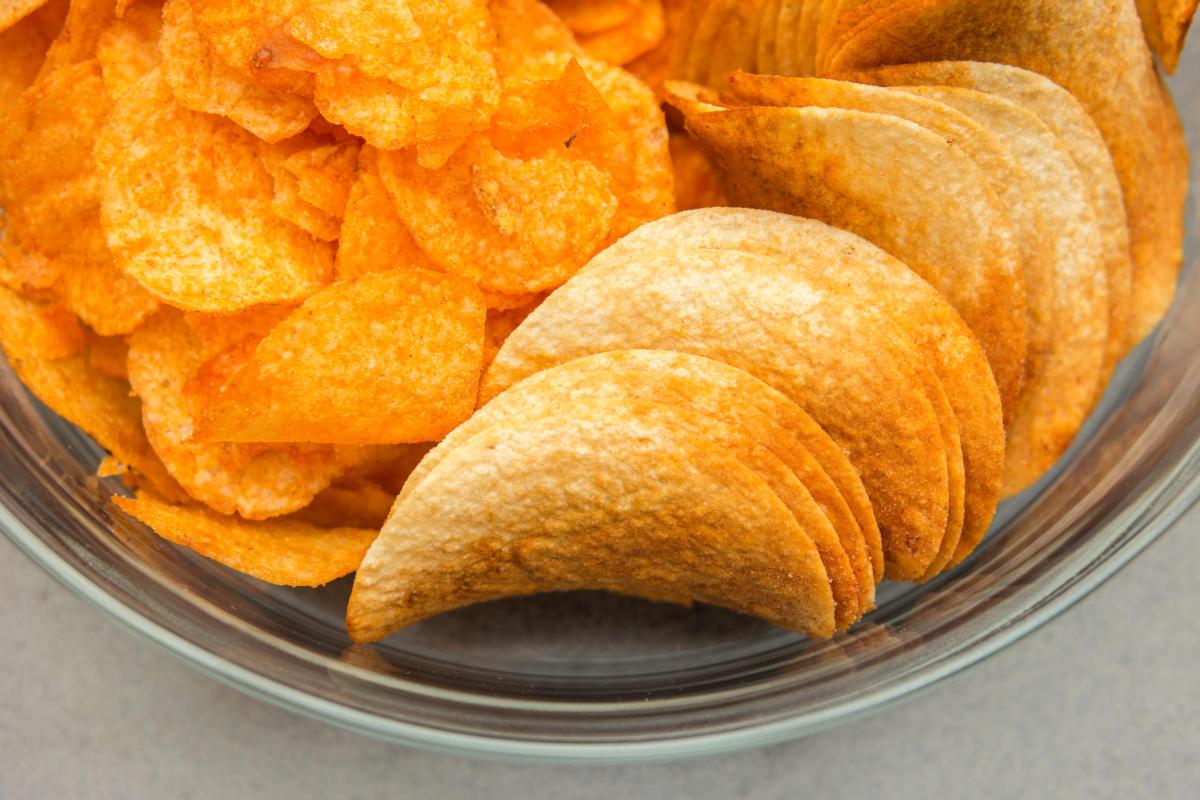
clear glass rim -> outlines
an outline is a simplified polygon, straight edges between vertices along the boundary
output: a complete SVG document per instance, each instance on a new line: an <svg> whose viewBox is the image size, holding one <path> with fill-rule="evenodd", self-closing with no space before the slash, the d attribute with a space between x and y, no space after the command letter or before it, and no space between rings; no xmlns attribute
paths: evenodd
<svg viewBox="0 0 1200 800"><path fill-rule="evenodd" d="M1090 536L1114 540L1099 559L1077 554L1061 564L1054 574L1068 577L1001 626L988 626L972 632L930 664L880 683L832 704L799 711L785 718L748 724L729 730L638 741L568 742L510 739L445 730L408 722L355 708L297 689L200 646L127 605L86 576L0 504L0 528L29 557L60 582L127 629L159 645L182 660L224 684L297 713L362 734L436 751L518 760L582 762L631 762L698 756L769 744L811 734L887 707L926 690L1024 637L1086 597L1165 532L1200 496L1200 440L1194 440L1161 478ZM547 713L568 713L575 703L530 699L513 703L515 707ZM611 712L646 710L645 703L632 700L587 705L594 710L601 706ZM473 706L482 702L478 694L441 689L444 699ZM428 687L409 687L421 693Z"/></svg>

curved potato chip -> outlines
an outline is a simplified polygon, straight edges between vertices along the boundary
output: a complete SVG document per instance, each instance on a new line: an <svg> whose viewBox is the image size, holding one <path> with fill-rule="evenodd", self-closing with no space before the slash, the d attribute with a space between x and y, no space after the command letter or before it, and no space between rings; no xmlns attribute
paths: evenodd
<svg viewBox="0 0 1200 800"><path fill-rule="evenodd" d="M55 360L74 355L83 349L87 340L85 333L78 320L65 306L56 303L46 304L27 299L6 288L0 287L0 344L10 360L34 358L38 359Z"/></svg>
<svg viewBox="0 0 1200 800"><path fill-rule="evenodd" d="M197 29L190 0L168 0L163 9L163 27L161 45L163 74L177 102L192 110L225 116L263 140L276 142L301 133L318 114L310 98L260 85L219 58Z"/></svg>
<svg viewBox="0 0 1200 800"><path fill-rule="evenodd" d="M499 424L456 449L396 508L360 566L347 611L347 629L355 642L376 641L400 627L445 610L504 596L583 588L696 599L759 615L786 627L826 638L834 633L833 602L829 582L814 544L766 483L729 454L667 417L644 419L615 402L574 406L553 417ZM630 492L613 493L612 485L629 486Z"/></svg>
<svg viewBox="0 0 1200 800"><path fill-rule="evenodd" d="M159 70L154 70L116 104L94 150L101 174L102 217L108 240L118 266L156 296L184 309L227 313L259 303L297 302L315 291L332 277L332 251L328 244L315 241L305 231L275 215L271 209L272 180L259 158L256 138L225 118L193 112L177 104Z"/></svg>
<svg viewBox="0 0 1200 800"><path fill-rule="evenodd" d="M376 530L348 527L322 528L297 520L246 521L194 507L171 505L144 493L135 498L113 497L114 505L146 525L163 538L231 568L272 584L287 586L320 586L355 571L376 535Z"/></svg>
<svg viewBox="0 0 1200 800"><path fill-rule="evenodd" d="M370 273L350 282L339 282L312 296L259 343L250 357L214 397L210 397L199 414L194 439L200 441L287 442L296 440L342 444L384 444L437 440L470 414L476 399L482 354L485 307L477 289L451 276L414 269Z"/></svg>
<svg viewBox="0 0 1200 800"><path fill-rule="evenodd" d="M693 420L687 424L703 432L709 441L737 454L741 461L762 476L797 517L818 548L833 587L839 629L847 626L874 604L875 574L865 535L852 514L845 499L817 459L782 422L799 422L797 427L820 430L797 405L746 372L709 359L666 351L616 351L578 359L535 374L500 394L456 430L417 467L400 496L404 499L454 448L494 424L515 418L548 416L564 403L622 398L672 406L720 423L719 427ZM780 461L804 489L800 492L772 460ZM813 502L828 522L813 519ZM759 449L764 448L773 458L767 460Z"/></svg>
<svg viewBox="0 0 1200 800"><path fill-rule="evenodd" d="M949 497L947 458L936 414L917 371L925 362L911 341L882 313L834 294L804 279L784 260L731 251L678 251L623 260L619 252L588 267L553 294L511 335L488 370L480 394L484 402L530 374L580 356L616 349L666 349L706 356L742 368L781 391L807 411L849 455L869 493L882 533L888 577L918 580L934 560L947 528Z"/></svg>
<svg viewBox="0 0 1200 800"><path fill-rule="evenodd" d="M192 497L222 514L237 513L248 520L280 516L302 508L351 467L370 456L360 449L315 445L265 446L252 444L196 443L189 441L195 424L190 398L185 395L183 387L203 361L203 348L180 313L169 309L150 320L131 335L128 365L132 389L142 401L142 422L151 444L170 472Z"/></svg>
<svg viewBox="0 0 1200 800"><path fill-rule="evenodd" d="M1034 72L1006 65L980 62L931 62L881 68L852 76L857 80L894 84L931 84L962 87L997 95L1030 111L1052 130L1061 146L1067 149L1083 178L1084 189L1101 229L1109 294L1109 342L1104 375L1110 375L1114 366L1134 344L1129 338L1132 268L1128 225L1120 184L1109 152L1095 123L1075 97L1054 82Z"/></svg>
<svg viewBox="0 0 1200 800"><path fill-rule="evenodd" d="M1014 397L1022 379L1026 346L1026 304L1020 258L1010 220L983 172L962 149L917 124L888 115L829 108L752 108L688 112L688 127L713 158L725 188L735 202L814 218L858 234L894 255L941 291L968 323L986 350L1003 397Z"/></svg>
<svg viewBox="0 0 1200 800"><path fill-rule="evenodd" d="M1186 38L1200 2L1196 0L1137 0L1137 5L1145 33L1152 48L1160 57L1167 72L1172 74L1176 71Z"/></svg>
<svg viewBox="0 0 1200 800"><path fill-rule="evenodd" d="M1172 103L1169 95L1161 90L1133 3L1114 3L1107 0L1075 0L1069 3L1011 3L1004 0L871 0L859 10L867 19L830 50L825 68L832 73L891 64L946 60L995 61L1038 72L1072 92L1092 116L1106 141L1123 190L1130 229L1133 264L1131 338L1138 342L1151 332L1171 302L1182 257L1183 223L1188 171L1181 134L1171 123ZM831 38L850 27L848 22L836 25Z"/></svg>
<svg viewBox="0 0 1200 800"><path fill-rule="evenodd" d="M997 133L1024 165L1047 223L1047 230L1055 247L1055 305L1050 345L1039 374L1027 374L1025 390L1009 425L1005 485L1005 495L1015 494L1034 482L1066 451L1101 393L1107 341L1108 297L1101 233L1088 202L1079 171L1066 151L1036 115L998 97L967 89L933 86L906 89L951 104L969 114Z"/></svg>
<svg viewBox="0 0 1200 800"><path fill-rule="evenodd" d="M294 514L290 518L310 523L322 528L351 527L379 530L387 518L395 499L395 494L368 480L356 479L341 481L318 494L308 506Z"/></svg>
<svg viewBox="0 0 1200 800"><path fill-rule="evenodd" d="M899 261L852 234L817 222L767 211L716 208L690 213L679 213L642 227L605 252L606 258L683 246L731 249L783 257L805 274L837 283L863 302L873 303L886 312L922 350L943 385L961 433L961 450L965 480L964 509L961 538L948 537L926 578L930 578L946 565L961 562L981 542L994 516L1004 473L1005 435L999 395L984 352L969 329L939 293Z"/></svg>

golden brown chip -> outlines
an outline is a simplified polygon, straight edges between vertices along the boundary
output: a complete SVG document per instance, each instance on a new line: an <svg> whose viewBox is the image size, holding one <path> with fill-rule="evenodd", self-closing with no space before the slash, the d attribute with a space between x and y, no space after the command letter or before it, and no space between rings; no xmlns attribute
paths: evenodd
<svg viewBox="0 0 1200 800"><path fill-rule="evenodd" d="M766 211L718 208L674 215L642 227L605 253L605 258L620 256L634 258L638 252L687 246L732 249L783 257L806 275L830 281L863 302L873 303L886 312L919 346L943 384L961 434L961 450L965 481L964 510L961 538L949 536L926 578L947 565L959 563L979 544L991 523L1000 493L1004 467L1005 438L999 395L983 350L959 316L937 292L902 263L854 235L813 221Z"/></svg>
<svg viewBox="0 0 1200 800"><path fill-rule="evenodd" d="M238 571L270 583L287 586L320 586L354 571L376 535L376 530L350 527L322 528L297 520L246 521L195 507L172 505L145 493L134 498L114 497L113 501L117 506L164 538Z"/></svg>
<svg viewBox="0 0 1200 800"><path fill-rule="evenodd" d="M729 205L708 157L692 138L685 133L671 133L670 138L670 149L675 180L675 206L680 211L708 207Z"/></svg>
<svg viewBox="0 0 1200 800"><path fill-rule="evenodd" d="M499 597L567 589L606 589L624 593L693 598L761 616L786 627L827 638L834 630L832 593L816 547L766 483L728 453L665 416L647 420L624 404L613 402L573 406L553 417L499 424L456 449L397 507L361 565L347 612L347 627L353 641L374 641L405 625L452 608ZM629 486L630 492L613 493L612 485Z"/></svg>
<svg viewBox="0 0 1200 800"><path fill-rule="evenodd" d="M1022 67L1044 75L1073 93L1093 117L1109 148L1123 190L1129 219L1133 264L1131 336L1134 341L1142 340L1154 327L1172 300L1182 255L1183 219L1188 171L1180 132L1170 123L1173 112L1170 96L1161 90L1133 3L1114 3L1107 0L1075 0L1069 3L1013 3L1001 0L873 0L857 10L867 19L853 26L848 16L829 37L831 43L824 67L832 73L881 65L944 60L992 61Z"/></svg>
<svg viewBox="0 0 1200 800"><path fill-rule="evenodd" d="M162 67L164 76L178 103L192 110L225 116L265 141L276 142L302 132L318 114L310 98L261 85L220 59L196 28L190 0L168 0L163 10Z"/></svg>
<svg viewBox="0 0 1200 800"><path fill-rule="evenodd" d="M272 179L260 160L256 139L242 128L222 118L190 111L177 104L158 70L154 70L116 105L94 150L100 171L104 227L118 266L156 296L184 309L212 312L230 312L260 303L294 302L308 296L332 277L332 248L276 215L271 209Z"/></svg>
<svg viewBox="0 0 1200 800"><path fill-rule="evenodd" d="M1200 2L1196 0L1136 0L1144 31L1153 50L1160 56L1167 71L1172 74L1176 71L1186 38Z"/></svg>
<svg viewBox="0 0 1200 800"><path fill-rule="evenodd" d="M602 256L545 300L508 339L486 374L480 396L484 402L530 374L580 356L617 349L665 349L710 357L744 369L799 403L847 452L869 491L883 536L887 575L896 579L919 580L936 556L947 527L949 493L946 457L937 416L917 371L924 357L890 319L874 309L853 303L805 280L787 261L739 252L715 250L638 255L636 259L622 259L619 249L611 260Z"/></svg>
<svg viewBox="0 0 1200 800"><path fill-rule="evenodd" d="M900 259L945 295L975 333L985 349L1004 399L1014 398L1022 378L1026 345L1026 304L1020 255L1008 216L983 172L962 149L917 124L889 115L831 108L744 107L725 110L693 103L687 113L687 125L713 159L725 189L734 202L817 219L858 234Z"/></svg>
<svg viewBox="0 0 1200 800"><path fill-rule="evenodd" d="M203 362L204 348L180 312L165 309L131 335L128 364L131 386L142 401L142 420L149 440L168 469L192 497L222 514L237 513L246 519L262 519L287 514L307 506L312 498L352 467L370 458L372 454L364 448L341 448L325 445L289 445L269 446L253 444L197 443L189 441L195 426L192 398L185 394L184 386Z"/></svg>
<svg viewBox="0 0 1200 800"><path fill-rule="evenodd" d="M347 444L383 444L437 440L468 416L475 404L482 356L485 307L478 290L455 277L416 269L369 273L353 281L339 282L312 296L266 336L218 393L208 399L198 420L194 438L198 441L283 442L302 441Z"/></svg>
<svg viewBox="0 0 1200 800"><path fill-rule="evenodd" d="M578 359L533 375L502 393L456 430L417 467L400 497L406 497L454 448L494 424L515 418L547 416L566 403L621 398L671 406L673 415L686 408L684 423L702 433L707 440L736 454L741 462L762 476L793 513L816 544L833 588L838 628L845 628L873 606L876 579L867 543L844 498L814 456L783 423L805 418L800 427L817 428L798 406L749 374L710 359L663 351L618 351ZM646 414L660 413L651 407Z"/></svg>
<svg viewBox="0 0 1200 800"><path fill-rule="evenodd" d="M1006 65L977 62L931 62L884 68L854 75L855 79L888 84L930 84L956 86L994 94L1019 105L1034 114L1053 131L1060 145L1068 150L1082 177L1085 191L1102 233L1109 299L1109 339L1104 376L1105 383L1116 363L1137 343L1129 341L1130 301L1132 273L1128 225L1119 181L1103 138L1091 117L1074 96L1050 80L1030 71ZM1032 286L1027 286L1031 306L1034 292ZM1012 205L1011 198L1004 196L1006 204Z"/></svg>

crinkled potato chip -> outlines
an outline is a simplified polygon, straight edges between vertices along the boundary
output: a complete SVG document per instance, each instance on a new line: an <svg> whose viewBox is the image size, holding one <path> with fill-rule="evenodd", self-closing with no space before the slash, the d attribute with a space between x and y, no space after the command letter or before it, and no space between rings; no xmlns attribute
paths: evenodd
<svg viewBox="0 0 1200 800"><path fill-rule="evenodd" d="M1109 343L1104 374L1109 377L1114 366L1136 342L1129 340L1130 302L1132 271L1128 225L1119 181L1106 145L1095 123L1075 97L1052 81L1034 72L1006 65L980 62L931 62L882 68L854 75L854 79L896 85L904 84L919 85L923 84L955 86L993 94L1017 104L1034 114L1053 131L1060 145L1069 152L1082 177L1085 191L1102 233L1109 299Z"/></svg>
<svg viewBox="0 0 1200 800"><path fill-rule="evenodd" d="M707 356L746 370L797 402L846 450L867 488L883 535L887 576L899 579L920 580L938 552L950 516L947 457L937 416L918 372L927 366L912 341L878 310L850 302L804 279L784 260L731 251L709 250L612 257L591 265L545 300L507 340L486 374L480 397L485 401L532 373L583 355L617 349L666 349Z"/></svg>
<svg viewBox="0 0 1200 800"><path fill-rule="evenodd" d="M1095 120L1107 144L1123 189L1130 230L1133 264L1131 338L1138 342L1151 332L1171 302L1182 257L1183 221L1188 172L1182 133L1172 124L1173 102L1160 86L1134 4L1107 0L1011 3L1004 0L872 0L860 9L867 21L851 27L849 16L832 29L825 67L831 73L890 64L946 60L994 61L1022 67L1044 75L1073 93Z"/></svg>
<svg viewBox="0 0 1200 800"><path fill-rule="evenodd" d="M781 420L809 428L817 427L797 405L749 374L719 362L685 354L660 351L617 351L578 359L533 375L502 393L456 430L417 467L401 495L403 499L457 446L496 423L522 417L545 417L568 402L626 398L685 409L706 419L685 421L711 441L738 455L739 460L762 476L791 510L817 546L833 587L838 628L847 627L874 604L875 572L864 533L855 520L846 501L821 464Z"/></svg>
<svg viewBox="0 0 1200 800"><path fill-rule="evenodd" d="M257 140L243 129L222 118L190 111L177 104L157 69L121 98L97 142L95 153L101 175L102 216L107 237L119 267L155 295L183 309L226 313L260 303L294 302L308 296L332 277L332 248L276 215L271 209L272 179L259 158Z"/></svg>
<svg viewBox="0 0 1200 800"><path fill-rule="evenodd" d="M984 352L965 324L937 291L897 260L852 234L814 221L767 211L718 208L673 215L640 228L605 253L605 258L682 246L732 249L784 257L804 274L837 282L865 302L875 303L920 346L945 388L960 431L965 484L963 529L957 545L945 543L927 578L948 564L957 564L973 551L987 532L999 499L1004 471L1005 436L999 395Z"/></svg>
<svg viewBox="0 0 1200 800"><path fill-rule="evenodd" d="M269 86L311 94L323 116L378 147L390 149L462 139L486 126L500 95L494 56L495 34L485 0L448 0L439 4L411 3L364 4L359 0L308 2L302 0L192 0L196 25L225 62Z"/></svg>
<svg viewBox="0 0 1200 800"><path fill-rule="evenodd" d="M301 133L318 114L310 98L261 85L220 59L196 28L190 0L168 0L163 10L162 55L162 70L176 100L183 106L192 110L225 116L263 140L276 142Z"/></svg>
<svg viewBox="0 0 1200 800"><path fill-rule="evenodd" d="M834 607L829 582L816 549L792 515L762 479L728 453L667 416L648 419L620 402L572 405L555 416L496 425L455 450L393 512L359 568L347 613L347 628L354 642L375 641L408 624L452 608L506 596L585 588L696 599L764 617L783 626L826 638L834 632ZM629 492L613 493L612 485L629 486Z"/></svg>
<svg viewBox="0 0 1200 800"><path fill-rule="evenodd" d="M196 507L173 505L141 492L136 498L114 497L113 501L120 509L149 527L161 537L229 567L269 583L286 586L320 586L355 571L376 535L376 530L350 527L324 528L296 520L245 521Z"/></svg>
<svg viewBox="0 0 1200 800"><path fill-rule="evenodd" d="M379 174L377 162L377 151L366 144L361 150L356 174L348 196L336 254L336 272L339 280L352 279L368 272L405 268L439 269L419 247L399 214Z"/></svg>
<svg viewBox="0 0 1200 800"><path fill-rule="evenodd" d="M707 105L687 112L687 125L713 159L725 189L734 202L818 219L858 234L901 260L946 295L983 344L1004 398L1014 398L1022 380L1026 343L1026 304L1020 255L1008 216L980 167L960 148L917 124L888 115L831 108L744 107L724 110Z"/></svg>
<svg viewBox="0 0 1200 800"><path fill-rule="evenodd" d="M1174 74L1190 28L1200 2L1196 0L1137 0L1137 6L1146 36L1152 48L1160 57L1168 73Z"/></svg>
<svg viewBox="0 0 1200 800"><path fill-rule="evenodd" d="M203 362L203 348L180 312L166 309L131 334L128 365L132 389L142 401L142 421L149 440L168 469L190 495L219 513L236 513L247 519L265 519L303 509L319 493L353 466L371 457L363 448L338 448L326 445L287 445L269 446L252 444L198 443L189 441L195 424L191 398L184 394L184 386Z"/></svg>
<svg viewBox="0 0 1200 800"><path fill-rule="evenodd" d="M474 408L482 359L485 307L478 289L454 277L422 270L407 269L366 274L353 281L337 283L312 296L266 336L224 387L204 405L193 437L198 441L287 442L295 440L344 444L385 444L437 440L467 417Z"/></svg>

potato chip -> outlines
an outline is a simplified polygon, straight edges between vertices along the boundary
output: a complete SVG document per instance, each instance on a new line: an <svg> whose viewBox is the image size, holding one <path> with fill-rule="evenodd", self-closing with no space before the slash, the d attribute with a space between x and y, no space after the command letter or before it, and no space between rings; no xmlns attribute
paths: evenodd
<svg viewBox="0 0 1200 800"><path fill-rule="evenodd" d="M579 32L579 44L590 57L617 66L625 65L653 50L664 38L666 30L665 14L662 0L638 0L633 16L611 29L587 33Z"/></svg>
<svg viewBox="0 0 1200 800"><path fill-rule="evenodd" d="M47 0L4 0L0 5L0 33L4 32L18 24L47 4Z"/></svg>
<svg viewBox="0 0 1200 800"><path fill-rule="evenodd" d="M783 257L806 275L837 283L865 302L873 303L886 312L923 351L944 387L961 435L961 450L965 481L964 504L961 538L949 537L926 578L968 556L984 537L995 512L1003 478L1005 437L998 392L983 351L967 327L939 293L895 259L852 234L812 221L771 212L736 209L708 209L692 213L680 213L643 227L606 251L603 258L634 257L636 253L682 246L730 249Z"/></svg>
<svg viewBox="0 0 1200 800"><path fill-rule="evenodd" d="M882 532L888 577L919 580L934 559L946 531L949 502L947 458L936 413L918 375L918 366L927 366L911 341L882 312L850 302L805 280L786 261L738 252L709 250L616 257L592 265L547 298L508 339L486 374L480 396L484 402L530 374L577 357L608 350L637 348L675 350L706 356L745 369L800 404L847 452L866 485Z"/></svg>
<svg viewBox="0 0 1200 800"><path fill-rule="evenodd" d="M486 126L500 96L494 58L495 34L485 0L452 0L434 5L418 3L371 4L356 0L321 2L262 0L191 0L197 27L227 64L273 87L311 94L322 115L378 147L392 149L461 139ZM304 74L313 75L311 92L306 92Z"/></svg>
<svg viewBox="0 0 1200 800"><path fill-rule="evenodd" d="M66 256L56 259L56 278L51 290L97 333L103 336L121 335L134 330L160 307L157 300L133 279L116 268L99 227L98 220L93 219L86 228L76 233L76 243L89 243L91 249L90 256Z"/></svg>
<svg viewBox="0 0 1200 800"><path fill-rule="evenodd" d="M116 99L159 63L159 43L162 27L162 9L158 3L142 3L133 6L124 15L107 26L97 41L96 57L100 66L105 87L110 97Z"/></svg>
<svg viewBox="0 0 1200 800"><path fill-rule="evenodd" d="M611 30L627 22L636 15L641 4L640 0L547 0L546 4L575 34L591 34Z"/></svg>
<svg viewBox="0 0 1200 800"><path fill-rule="evenodd" d="M1147 39L1153 49L1160 57L1168 73L1175 73L1186 38L1200 2L1196 0L1137 0L1137 5Z"/></svg>
<svg viewBox="0 0 1200 800"><path fill-rule="evenodd" d="M468 416L475 404L482 355L485 308L477 289L454 277L415 269L365 274L354 281L337 283L314 295L275 328L258 345L252 356L200 413L194 438L198 441L288 442L298 440L347 444L383 444L436 440Z"/></svg>
<svg viewBox="0 0 1200 800"><path fill-rule="evenodd" d="M436 444L432 442L395 445L393 459L365 475L368 480L379 485L395 497L401 490L418 464Z"/></svg>
<svg viewBox="0 0 1200 800"><path fill-rule="evenodd" d="M358 145L356 141L331 142L306 132L293 138L274 144L263 142L259 144L259 154L263 164L273 179L274 189L271 207L278 216L296 225L318 239L326 241L337 241L358 157Z"/></svg>
<svg viewBox="0 0 1200 800"><path fill-rule="evenodd" d="M222 514L236 513L247 519L261 519L283 515L304 507L320 492L350 468L371 455L359 448L338 448L320 445L265 446L252 444L194 443L189 440L195 425L192 404L183 387L202 362L203 348L183 318L183 314L167 309L138 329L130 338L129 371L132 389L142 400L142 421L151 444L171 473L192 497Z"/></svg>
<svg viewBox="0 0 1200 800"><path fill-rule="evenodd" d="M527 304L504 309L488 308L485 324L484 349L482 370L485 371L506 339L527 316L539 305L542 298L539 294L536 299Z"/></svg>
<svg viewBox="0 0 1200 800"><path fill-rule="evenodd" d="M1050 80L1030 71L1005 65L979 62L933 62L885 68L853 76L857 79L892 84L938 84L973 89L1002 97L1032 112L1053 131L1060 145L1068 150L1083 179L1084 191L1101 228L1109 296L1109 342L1104 375L1110 375L1114 366L1136 342L1129 341L1130 301L1132 267L1127 219L1119 182L1104 140L1094 122L1074 96Z"/></svg>
<svg viewBox="0 0 1200 800"><path fill-rule="evenodd" d="M711 155L733 202L815 218L855 233L890 252L945 294L983 344L1004 398L1014 397L1022 379L1026 342L1026 305L1020 256L1009 219L982 171L961 149L921 126L892 116L839 109L755 107L688 113L688 128Z"/></svg>
<svg viewBox="0 0 1200 800"><path fill-rule="evenodd" d="M43 5L12 26L0 30L0 108L7 110L16 102L22 92L34 82L50 44L60 29L66 14L67 0L54 0Z"/></svg>
<svg viewBox="0 0 1200 800"><path fill-rule="evenodd" d="M1067 152L1043 123L1033 114L1001 98L962 88L926 86L908 89L953 105L984 123L997 133L1023 162L1048 223L1047 230L1056 246L1054 327L1050 347L1039 375L1027 375L1027 383L1008 431L1005 490L1010 496L1032 484L1065 452L1099 397L1107 344L1108 295L1100 229L1087 200L1080 173Z"/></svg>
<svg viewBox="0 0 1200 800"><path fill-rule="evenodd" d="M675 180L676 208L681 211L707 207L729 205L711 164L701 148L686 133L671 133L669 143Z"/></svg>
<svg viewBox="0 0 1200 800"><path fill-rule="evenodd" d="M796 516L816 544L832 584L839 628L847 626L874 603L875 574L864 533L850 512L848 504L819 462L791 431L775 421L807 417L798 406L748 374L724 364L699 357L660 351L619 351L578 359L532 376L499 395L454 432L419 465L401 495L404 499L454 448L494 424L517 417L545 417L566 403L623 398L687 409L691 420L684 423L702 432L709 441L737 454L740 461L762 476ZM805 427L817 427L807 418ZM698 413L703 421L690 417Z"/></svg>
<svg viewBox="0 0 1200 800"><path fill-rule="evenodd" d="M396 508L359 569L347 612L347 629L355 642L374 641L405 625L452 608L499 597L567 589L605 589L626 593L693 598L765 617L778 624L819 637L834 633L834 609L829 582L814 544L766 483L730 455L666 416L647 420L624 404L611 402L572 406L556 416L497 425L456 449ZM628 485L630 492L613 493L613 485Z"/></svg>
<svg viewBox="0 0 1200 800"><path fill-rule="evenodd" d="M332 249L271 211L272 182L258 155L257 140L243 129L222 118L190 111L177 104L158 70L154 70L118 102L97 143L95 152L100 171L103 223L118 266L155 295L183 309L227 313L259 303L293 302L308 296L332 277Z"/></svg>
<svg viewBox="0 0 1200 800"><path fill-rule="evenodd" d="M837 80L733 74L724 97L736 105L813 106L887 114L916 123L960 147L982 171L1002 204L1015 235L1026 292L1027 314L1027 340L1023 376L1040 374L1042 359L1050 347L1054 328L1054 273L1057 266L1057 256L1049 229L1029 177L1008 148L988 129L960 111L933 98L920 97L910 93ZM1007 419L1013 414L1023 382L1014 382L1002 397Z"/></svg>
<svg viewBox="0 0 1200 800"><path fill-rule="evenodd" d="M318 114L310 98L260 85L220 59L196 28L190 0L168 0L163 9L162 70L176 100L187 109L225 116L265 141L276 142L301 133Z"/></svg>
<svg viewBox="0 0 1200 800"><path fill-rule="evenodd" d="M74 355L85 347L86 336L76 317L63 305L54 303L46 304L27 299L6 288L0 287L0 340L10 360L25 359L38 359L55 360Z"/></svg>
<svg viewBox="0 0 1200 800"><path fill-rule="evenodd" d="M584 54L569 27L549 8L538 0L493 0L490 5L490 11L497 38L496 56L498 72L502 80L519 73L528 61L539 58L549 52L569 54L578 57Z"/></svg>
<svg viewBox="0 0 1200 800"><path fill-rule="evenodd" d="M1109 148L1124 194L1129 221L1133 262L1131 337L1137 342L1149 334L1171 302L1182 257L1183 218L1188 170L1180 133L1171 124L1171 99L1161 90L1133 3L1083 0L1051 4L1014 4L1001 0L875 0L864 7L869 21L844 36L846 42L831 49L824 68L833 73L888 64L946 60L994 61L1022 67L1044 75L1073 93L1093 117ZM839 22L842 34L850 27Z"/></svg>
<svg viewBox="0 0 1200 800"><path fill-rule="evenodd" d="M161 537L229 567L269 583L286 586L320 586L354 571L376 535L376 530L350 527L322 528L297 520L246 521L194 507L172 505L141 492L136 498L114 497L113 502L122 510L149 527Z"/></svg>
<svg viewBox="0 0 1200 800"><path fill-rule="evenodd" d="M676 59L676 48L680 45L681 31L685 30L687 13L689 4L688 0L663 0L664 14L664 32L661 41L651 50L624 67L648 85L657 93L665 81L671 78L672 65Z"/></svg>
<svg viewBox="0 0 1200 800"><path fill-rule="evenodd" d="M293 514L290 518L308 522L321 528L350 527L379 530L385 522L395 499L395 494L368 480L362 478L339 482L319 493L307 507Z"/></svg>

